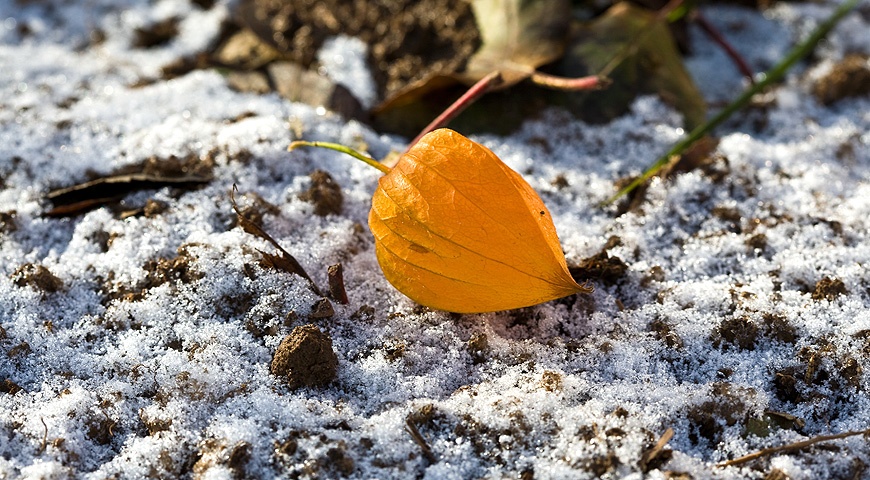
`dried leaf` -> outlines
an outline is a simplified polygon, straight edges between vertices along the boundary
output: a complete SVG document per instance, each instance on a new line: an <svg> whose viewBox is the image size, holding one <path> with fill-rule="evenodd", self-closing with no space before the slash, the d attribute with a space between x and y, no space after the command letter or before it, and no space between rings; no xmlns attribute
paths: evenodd
<svg viewBox="0 0 870 480"><path fill-rule="evenodd" d="M234 198L235 186L234 184L231 199L232 206L237 216L239 225L245 232L256 236L265 240L274 246L280 253L276 255L261 251L262 256L262 262L265 267L298 275L306 279L313 292L318 295L322 295L316 285L298 261L288 252L280 246L280 244L257 224L245 216L238 207Z"/></svg>
<svg viewBox="0 0 870 480"><path fill-rule="evenodd" d="M473 0L472 6L483 43L480 49L471 57L463 75L473 83L493 71L500 71L504 79L503 89L531 76L536 68L558 59L564 52L571 19L571 2L564 0Z"/></svg>
<svg viewBox="0 0 870 480"><path fill-rule="evenodd" d="M576 283L570 274L549 212L540 198L521 176L506 165L490 150L449 129L440 129L426 135L403 156L394 168L381 178L373 199L368 222L375 238L377 258L386 278L399 290L422 305L437 309L462 313L472 313L513 309L537 304L576 293L589 293L591 288Z"/></svg>
<svg viewBox="0 0 870 480"><path fill-rule="evenodd" d="M578 29L575 33L572 43L559 65L560 74L575 77L599 73L614 66L614 58L620 62L612 72L605 72L613 82L607 89L593 94L564 96L565 100L572 105L572 110L592 121L607 121L624 113L637 94L644 93L656 93L680 111L684 116L687 128L693 128L705 121L706 105L703 98L686 69L666 23L656 17L655 13L622 1L612 7L590 24Z"/></svg>
<svg viewBox="0 0 870 480"><path fill-rule="evenodd" d="M210 182L210 177L190 176L173 177L143 173L115 175L100 178L70 187L54 190L48 193L47 198L55 205L53 209L45 213L46 216L55 217L74 216L113 202L132 192L147 189L156 189L169 186L179 188L192 188Z"/></svg>

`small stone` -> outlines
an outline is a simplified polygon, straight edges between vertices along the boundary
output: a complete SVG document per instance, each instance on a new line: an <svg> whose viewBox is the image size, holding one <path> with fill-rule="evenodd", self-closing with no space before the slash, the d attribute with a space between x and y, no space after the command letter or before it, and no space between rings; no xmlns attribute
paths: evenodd
<svg viewBox="0 0 870 480"><path fill-rule="evenodd" d="M227 74L226 80L229 87L240 92L262 94L270 92L271 88L266 75L260 72L242 72L234 71Z"/></svg>
<svg viewBox="0 0 870 480"><path fill-rule="evenodd" d="M179 31L179 19L175 17L171 17L148 26L137 28L134 33L132 48L149 49L162 46L168 44L172 39L176 37Z"/></svg>
<svg viewBox="0 0 870 480"><path fill-rule="evenodd" d="M230 37L218 50L216 54L216 60L222 64L227 66L249 70L258 68L278 58L281 54L276 49L261 40L255 33L250 30L244 29Z"/></svg>
<svg viewBox="0 0 870 480"><path fill-rule="evenodd" d="M313 324L295 327L291 333L283 339L275 353L270 366L270 372L285 381L292 390L304 386L310 387L327 385L337 374L338 359L332 348L332 340Z"/></svg>
<svg viewBox="0 0 870 480"><path fill-rule="evenodd" d="M350 92L346 87L335 83L327 77L306 69L291 62L279 62L271 62L267 67L268 73L277 92L286 99L295 102L301 102L313 106L323 106L347 118L364 118L364 110L361 104Z"/></svg>

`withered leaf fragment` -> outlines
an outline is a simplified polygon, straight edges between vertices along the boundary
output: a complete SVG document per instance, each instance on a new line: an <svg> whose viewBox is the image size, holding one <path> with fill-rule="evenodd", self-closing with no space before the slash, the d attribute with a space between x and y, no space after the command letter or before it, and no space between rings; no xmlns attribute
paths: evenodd
<svg viewBox="0 0 870 480"><path fill-rule="evenodd" d="M238 222L244 231L265 240L274 246L280 252L277 255L261 251L264 266L289 273L293 273L302 277L308 281L310 287L315 294L323 296L314 282L301 265L291 254L281 247L279 243L266 232L258 225L243 214L238 207L234 198L235 186L234 184L231 199L232 206L237 216Z"/></svg>

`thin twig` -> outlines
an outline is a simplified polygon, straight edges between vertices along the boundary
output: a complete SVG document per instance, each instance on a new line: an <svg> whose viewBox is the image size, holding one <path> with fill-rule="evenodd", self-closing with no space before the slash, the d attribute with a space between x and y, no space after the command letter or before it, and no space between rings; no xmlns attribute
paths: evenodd
<svg viewBox="0 0 870 480"><path fill-rule="evenodd" d="M47 447L47 440L48 428L46 423L44 420L44 418L40 417L40 421L41 421L44 427L44 433L40 448L40 452L38 453L41 453L45 451Z"/></svg>
<svg viewBox="0 0 870 480"><path fill-rule="evenodd" d="M817 436L809 439L776 447L766 448L750 454L731 460L719 463L716 467L725 467L739 465L756 459L765 456L773 455L773 454L798 450L822 442L834 440L861 435L870 435L870 429L858 431L851 431L838 434Z"/></svg>
<svg viewBox="0 0 870 480"><path fill-rule="evenodd" d="M532 82L538 85L553 89L567 91L579 91L603 89L610 85L612 82L609 78L597 75L593 75L584 77L573 78L557 76L535 71L530 78Z"/></svg>
<svg viewBox="0 0 870 480"><path fill-rule="evenodd" d="M431 463L435 463L437 460L434 454L415 424L409 417L406 421L406 429L414 441L421 449L424 457Z"/></svg>
<svg viewBox="0 0 870 480"><path fill-rule="evenodd" d="M501 83L501 75L498 71L494 71L482 78L471 87L458 99L446 109L419 133L409 145L409 149L415 145L426 134L436 129L446 125L490 89Z"/></svg>
<svg viewBox="0 0 870 480"><path fill-rule="evenodd" d="M694 20L698 25L710 38L714 42L720 46L732 61L744 77L748 79L750 84L754 84L754 74L748 64L745 60L715 26L710 23L707 19L699 10L694 11Z"/></svg>
<svg viewBox="0 0 870 480"><path fill-rule="evenodd" d="M817 27L809 37L790 51L787 56L771 69L765 72L761 80L748 88L737 98L706 123L697 127L658 159L640 176L603 203L609 204L633 190L653 176L675 156L680 154L691 145L748 103L752 97L783 77L788 70L798 61L810 53L815 45L819 41L847 14L857 5L858 0L845 0L827 20Z"/></svg>
<svg viewBox="0 0 870 480"><path fill-rule="evenodd" d="M643 453L638 463L642 471L646 472L650 462L660 455L666 445L674 437L674 432L672 428L668 428L662 435L658 441L654 446Z"/></svg>

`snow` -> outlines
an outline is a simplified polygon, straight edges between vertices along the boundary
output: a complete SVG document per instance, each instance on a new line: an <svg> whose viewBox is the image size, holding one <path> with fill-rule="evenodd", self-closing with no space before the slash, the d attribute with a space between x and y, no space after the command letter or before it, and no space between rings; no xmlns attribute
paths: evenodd
<svg viewBox="0 0 870 480"><path fill-rule="evenodd" d="M594 280L596 293L511 312L459 316L420 308L391 287L379 272L365 218L380 173L346 157L322 150L285 151L298 138L367 146L376 157L404 149L404 139L375 133L364 125L277 96L236 93L216 71L196 71L172 80L152 82L163 65L210 45L232 5L220 2L206 11L185 0L103 0L91 2L0 2L0 210L15 226L0 226L0 381L11 380L23 391L0 394L0 478L232 477L373 478L504 478L532 472L536 478L643 478L636 462L671 427L673 458L648 474L651 479L682 471L696 478L761 478L774 467L794 479L846 476L870 460L870 449L860 436L835 441L836 451L817 448L785 453L742 467L718 468L715 463L816 435L866 429L870 416L866 374L870 300L870 98L854 98L823 107L808 93L812 83L848 52L870 53L867 16L851 13L820 48L812 64L800 67L767 96L766 125L753 123L759 113L740 114L719 131L720 181L698 170L652 181L642 207L617 217L615 207L601 207L618 179L639 173L683 134L680 116L654 97L638 98L630 113L605 125L587 125L556 109L546 112L509 136L474 136L527 178L548 205L570 264L595 254L614 235L621 240L607 252L629 265L624 279L613 287ZM181 192L167 188L131 194L123 203L133 209L151 198L169 205L160 215L123 217L105 207L71 218L48 218L47 192L156 157L213 159L213 180L202 188ZM705 13L740 47L755 69L767 68L834 8L833 4L781 3L763 14L735 7L711 6ZM229 197L235 183L241 207L256 193L278 211L264 216L264 227L325 287L327 266L342 262L350 305L336 304L333 318L308 319L318 298L299 277L259 267L260 251L272 252L271 246L236 227ZM268 371L273 352L293 327L312 322L331 337L339 362L337 378L326 387L290 390ZM686 62L711 104L733 98L743 81L717 48L693 29L695 54ZM372 103L371 75L361 67L365 45L342 37L327 44L319 60L330 76ZM314 169L327 170L344 191L342 214L316 217L311 204L299 199ZM130 300L122 292L147 282L149 261L187 257L190 279L173 278ZM149 49L130 48L132 30L171 17L179 18L179 34L168 44ZM775 428L765 437L747 431L747 420L763 418L766 411L786 412L807 422L803 429ZM24 264L44 266L63 283L56 293L17 283L16 271ZM840 279L848 293L813 300L813 287L825 277ZM748 348L727 337L727 324L757 326ZM436 459L428 461L405 428L410 415ZM788 398L776 375L793 372L800 399ZM85 48L94 27L105 32L104 43ZM763 249L746 243L763 234Z"/></svg>

